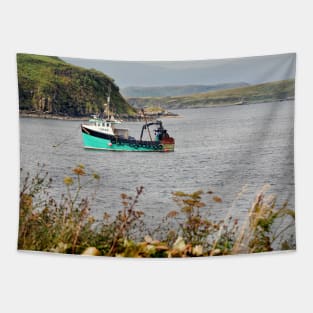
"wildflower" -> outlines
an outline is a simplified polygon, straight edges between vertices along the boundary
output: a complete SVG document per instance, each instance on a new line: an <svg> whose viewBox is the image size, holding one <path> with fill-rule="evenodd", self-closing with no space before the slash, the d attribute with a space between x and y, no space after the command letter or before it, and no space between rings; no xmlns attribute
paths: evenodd
<svg viewBox="0 0 313 313"><path fill-rule="evenodd" d="M77 167L73 169L73 172L77 175L82 176L86 174L84 168L80 167L82 166L77 166Z"/></svg>
<svg viewBox="0 0 313 313"><path fill-rule="evenodd" d="M218 203L221 203L222 202L222 198L221 198L217 196L213 196L213 200Z"/></svg>
<svg viewBox="0 0 313 313"><path fill-rule="evenodd" d="M176 191L178 192L173 192L172 194L177 197L184 197L189 195L185 193L180 191Z"/></svg>
<svg viewBox="0 0 313 313"><path fill-rule="evenodd" d="M73 180L72 177L66 176L63 181L64 181L64 184L67 185L72 185L73 184Z"/></svg>
<svg viewBox="0 0 313 313"><path fill-rule="evenodd" d="M105 212L103 215L103 219L105 220L109 220L110 216L109 214Z"/></svg>
<svg viewBox="0 0 313 313"><path fill-rule="evenodd" d="M178 212L173 210L174 211L170 211L166 216L166 218L173 218L177 216L178 214Z"/></svg>
<svg viewBox="0 0 313 313"><path fill-rule="evenodd" d="M123 193L120 195L122 199L127 199L128 198L127 194Z"/></svg>
<svg viewBox="0 0 313 313"><path fill-rule="evenodd" d="M95 218L91 216L89 217L88 218L88 223L93 224L95 222Z"/></svg>
<svg viewBox="0 0 313 313"><path fill-rule="evenodd" d="M100 178L100 177L97 173L93 173L92 175L94 179L99 180Z"/></svg>

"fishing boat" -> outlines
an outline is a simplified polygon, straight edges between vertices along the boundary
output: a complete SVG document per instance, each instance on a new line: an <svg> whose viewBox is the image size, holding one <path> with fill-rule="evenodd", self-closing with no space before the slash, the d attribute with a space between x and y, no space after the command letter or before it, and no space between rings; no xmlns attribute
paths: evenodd
<svg viewBox="0 0 313 313"><path fill-rule="evenodd" d="M162 121L158 120L148 123L143 110L142 110L145 121L145 123L142 127L140 138L136 139L129 135L129 130L126 128L117 127L117 125L123 123L119 120L115 119L113 115L110 115L109 110L110 97L108 97L106 118L96 117L95 116L90 120L88 124L82 124L81 126L82 136L84 148L89 149L95 149L117 151L127 151L150 152L174 152L175 141L174 138L170 137L166 129L164 129ZM144 132L147 131L150 140L143 140ZM152 138L150 127L154 127Z"/></svg>

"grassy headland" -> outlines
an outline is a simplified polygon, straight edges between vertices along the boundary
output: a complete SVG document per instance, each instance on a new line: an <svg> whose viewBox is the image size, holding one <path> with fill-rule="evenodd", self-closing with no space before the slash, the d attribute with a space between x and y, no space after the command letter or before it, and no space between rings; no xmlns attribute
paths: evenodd
<svg viewBox="0 0 313 313"><path fill-rule="evenodd" d="M111 102L110 108L119 115L132 116L136 114L136 110L123 98L119 91L119 87L115 84L113 79L99 71L93 70L89 70L68 64L57 57L26 54L17 54L18 88L19 86L19 105L20 111L24 113L43 114L50 114L56 116L80 117L92 114L96 114L104 110L103 104L107 102L107 96L110 88Z"/></svg>
<svg viewBox="0 0 313 313"><path fill-rule="evenodd" d="M191 108L204 107L216 105L228 105L244 103L249 103L266 102L277 101L294 98L294 88L295 83L294 80L285 80L281 81L278 81L267 83L244 87L229 89L212 91L205 93L201 93L184 96L170 97L152 97L130 98L127 99L129 103L136 107L155 106L160 106L166 109Z"/></svg>

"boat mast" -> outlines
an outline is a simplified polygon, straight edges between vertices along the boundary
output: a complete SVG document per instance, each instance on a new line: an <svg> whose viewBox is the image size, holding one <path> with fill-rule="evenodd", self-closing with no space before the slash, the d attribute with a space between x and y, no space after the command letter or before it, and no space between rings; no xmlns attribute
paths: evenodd
<svg viewBox="0 0 313 313"><path fill-rule="evenodd" d="M146 129L147 128L150 139L151 143L152 141L152 139L149 127L147 121L147 119L145 115L144 108L142 108L142 112L145 120Z"/></svg>

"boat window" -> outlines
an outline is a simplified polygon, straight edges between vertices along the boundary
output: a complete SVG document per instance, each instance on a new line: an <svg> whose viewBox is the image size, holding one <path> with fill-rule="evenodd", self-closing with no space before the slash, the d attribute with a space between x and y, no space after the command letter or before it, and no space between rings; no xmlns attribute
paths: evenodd
<svg viewBox="0 0 313 313"><path fill-rule="evenodd" d="M106 126L109 127L110 125L108 122Z"/></svg>

